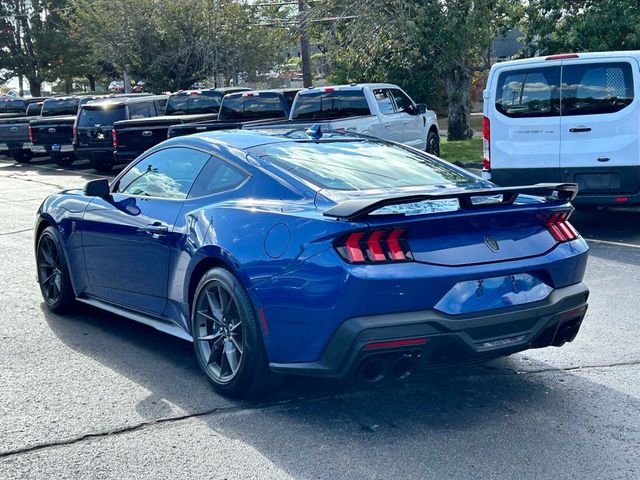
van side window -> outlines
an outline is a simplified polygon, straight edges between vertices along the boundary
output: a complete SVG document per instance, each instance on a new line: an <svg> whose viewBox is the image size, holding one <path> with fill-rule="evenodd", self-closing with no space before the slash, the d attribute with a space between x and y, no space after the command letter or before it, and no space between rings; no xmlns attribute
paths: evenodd
<svg viewBox="0 0 640 480"><path fill-rule="evenodd" d="M612 113L623 109L633 101L633 78L630 64L626 62L609 62L611 63L573 64L563 66L562 79L562 116L569 116Z"/></svg>
<svg viewBox="0 0 640 480"><path fill-rule="evenodd" d="M505 71L499 75L497 87L495 108L501 113L511 118L532 117L551 117L560 115L560 97L559 93L560 77L560 66Z"/></svg>

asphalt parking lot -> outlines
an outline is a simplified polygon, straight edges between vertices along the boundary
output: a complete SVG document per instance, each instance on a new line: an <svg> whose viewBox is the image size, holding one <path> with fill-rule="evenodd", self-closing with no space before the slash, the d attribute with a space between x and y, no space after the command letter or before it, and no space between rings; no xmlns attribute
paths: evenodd
<svg viewBox="0 0 640 480"><path fill-rule="evenodd" d="M563 347L529 351L483 365L463 367L416 377L405 383L389 383L375 387L306 379L291 379L280 393L259 401L233 401L217 395L198 369L190 344L91 307L80 307L76 315L62 317L49 313L43 305L35 277L32 228L36 210L45 196L65 188L79 187L96 175L83 163L61 170L42 157L25 166L0 156L0 283L3 293L0 305L0 478L138 478L281 479L493 479L555 478L640 479L640 258L640 210L576 213L571 221L590 242L591 255L585 281L591 290L590 308L577 340Z"/></svg>

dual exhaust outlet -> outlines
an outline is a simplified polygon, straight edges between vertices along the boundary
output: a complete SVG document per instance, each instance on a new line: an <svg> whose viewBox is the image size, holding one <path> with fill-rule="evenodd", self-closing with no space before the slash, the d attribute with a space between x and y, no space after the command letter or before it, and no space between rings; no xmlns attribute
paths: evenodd
<svg viewBox="0 0 640 480"><path fill-rule="evenodd" d="M365 358L361 363L358 369L358 375L364 382L370 384L379 383L387 377L399 381L405 380L410 377L417 364L417 355L406 353L394 354L378 355Z"/></svg>

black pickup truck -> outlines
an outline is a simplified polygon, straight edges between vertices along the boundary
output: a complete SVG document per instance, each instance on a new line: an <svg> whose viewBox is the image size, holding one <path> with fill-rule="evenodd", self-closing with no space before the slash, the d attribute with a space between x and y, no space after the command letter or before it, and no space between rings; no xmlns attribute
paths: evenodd
<svg viewBox="0 0 640 480"><path fill-rule="evenodd" d="M26 116L26 109L30 104L39 102L44 100L41 98L33 98L25 99L21 98L11 99L2 98L0 101L0 110L11 115L16 114L21 116L0 118L0 151L9 153L17 162L28 162L32 158L32 154L30 150L31 144L29 138L29 123L31 119L39 118L39 116Z"/></svg>
<svg viewBox="0 0 640 480"><path fill-rule="evenodd" d="M113 131L114 163L127 163L148 149L166 139L169 126L200 121L216 119L223 99L226 95L236 92L250 90L242 87L229 87L225 88L181 91L170 95L166 105L164 115L158 117L118 121L114 125Z"/></svg>
<svg viewBox="0 0 640 480"><path fill-rule="evenodd" d="M299 89L275 89L271 90L264 90L240 92L227 95L223 99L218 117L216 120L174 125L169 128L168 138L207 131L240 128L247 125L254 125L267 124L273 121L288 119L292 103Z"/></svg>
<svg viewBox="0 0 640 480"><path fill-rule="evenodd" d="M76 159L73 150L73 126L79 105L87 102L94 97L60 97L44 100L41 117L29 121L29 132L31 144L31 153L49 154L54 162L61 166L69 165Z"/></svg>

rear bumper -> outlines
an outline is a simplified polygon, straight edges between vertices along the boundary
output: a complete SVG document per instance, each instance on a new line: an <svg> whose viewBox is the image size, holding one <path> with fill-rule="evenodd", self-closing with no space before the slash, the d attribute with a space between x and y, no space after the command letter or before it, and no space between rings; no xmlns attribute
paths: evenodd
<svg viewBox="0 0 640 480"><path fill-rule="evenodd" d="M353 373L364 360L375 355L410 353L420 360L419 368L423 369L470 362L478 362L532 348L540 348L573 340L586 313L589 291L582 282L554 290L545 300L517 307L465 315L447 315L435 310L430 310L352 318L342 323L330 340L319 360L305 363L270 363L271 369L280 373L332 377L345 377ZM424 344L410 346L369 349L365 348L370 343L414 338L427 339Z"/></svg>
<svg viewBox="0 0 640 480"><path fill-rule="evenodd" d="M32 143L27 141L26 142L20 141L13 141L11 142L6 142L0 143L0 150L18 150L29 149L32 147Z"/></svg>
<svg viewBox="0 0 640 480"><path fill-rule="evenodd" d="M46 145L32 145L31 150L34 153L50 153L53 151L53 147L50 143ZM75 151L72 144L59 144L59 150L55 150L55 152L59 152L66 153Z"/></svg>
<svg viewBox="0 0 640 480"><path fill-rule="evenodd" d="M101 148L81 147L76 146L74 150L78 159L83 160L114 161L113 149L106 148L102 147Z"/></svg>

